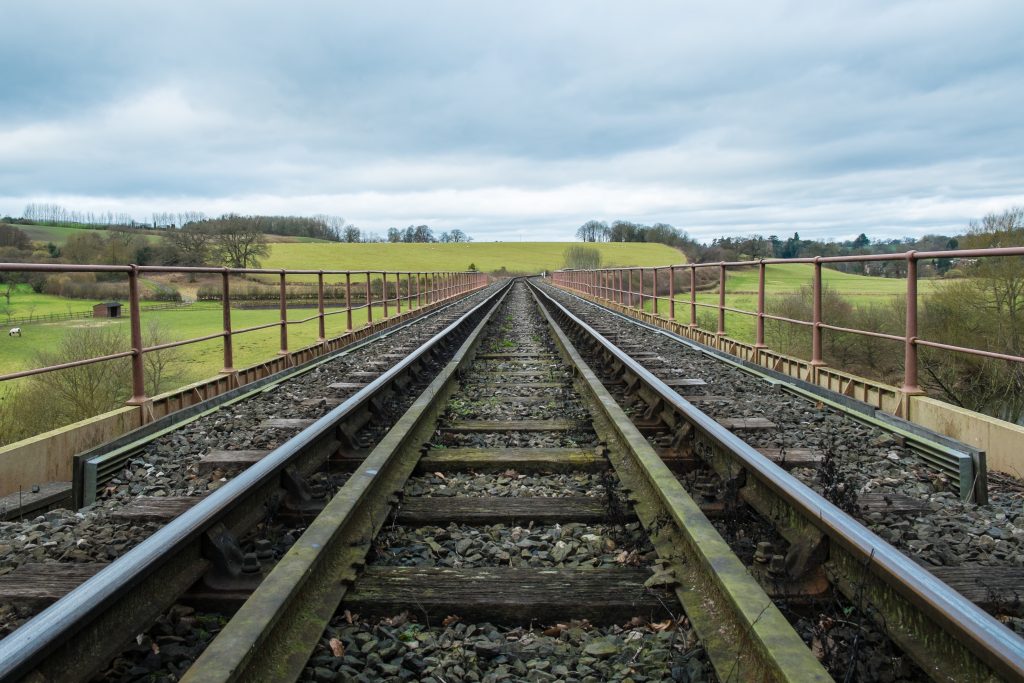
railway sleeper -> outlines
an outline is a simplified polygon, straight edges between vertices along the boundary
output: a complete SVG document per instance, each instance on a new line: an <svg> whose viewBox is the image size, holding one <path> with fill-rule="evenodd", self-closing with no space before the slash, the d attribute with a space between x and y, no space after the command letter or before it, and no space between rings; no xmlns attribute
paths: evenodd
<svg viewBox="0 0 1024 683"><path fill-rule="evenodd" d="M346 595L344 603L347 609L362 615L391 616L415 605L419 614L429 620L438 621L453 613L472 621L519 624L532 622L551 623L585 619L594 623L624 623L637 616L652 621L661 621L665 616L665 604L672 600L670 591L644 587L650 573L646 568L572 569L547 569L504 567L461 569L426 567L390 567L368 566Z"/></svg>

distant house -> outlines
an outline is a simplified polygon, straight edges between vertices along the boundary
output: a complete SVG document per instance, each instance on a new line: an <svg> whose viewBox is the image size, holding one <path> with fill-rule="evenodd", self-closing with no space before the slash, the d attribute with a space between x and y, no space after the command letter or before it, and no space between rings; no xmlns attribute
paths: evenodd
<svg viewBox="0 0 1024 683"><path fill-rule="evenodd" d="M92 309L94 318L117 318L121 317L121 312L122 306L121 302L112 301L95 304Z"/></svg>

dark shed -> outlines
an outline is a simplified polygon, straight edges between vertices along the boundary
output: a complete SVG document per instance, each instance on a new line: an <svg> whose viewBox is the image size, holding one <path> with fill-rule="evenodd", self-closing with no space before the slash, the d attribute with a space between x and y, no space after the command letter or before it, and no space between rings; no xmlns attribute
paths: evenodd
<svg viewBox="0 0 1024 683"><path fill-rule="evenodd" d="M121 317L121 310L122 306L121 302L112 301L97 304L93 306L93 317L98 318L117 318Z"/></svg>

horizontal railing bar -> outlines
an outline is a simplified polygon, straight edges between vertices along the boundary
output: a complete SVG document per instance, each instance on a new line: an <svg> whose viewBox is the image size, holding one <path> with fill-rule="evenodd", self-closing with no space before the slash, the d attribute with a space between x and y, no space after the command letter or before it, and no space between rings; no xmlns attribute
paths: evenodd
<svg viewBox="0 0 1024 683"><path fill-rule="evenodd" d="M6 381L41 374L48 372L78 367L94 363L109 361L134 355L134 351L130 350L104 356L73 361L57 365L0 375L0 381Z"/></svg>

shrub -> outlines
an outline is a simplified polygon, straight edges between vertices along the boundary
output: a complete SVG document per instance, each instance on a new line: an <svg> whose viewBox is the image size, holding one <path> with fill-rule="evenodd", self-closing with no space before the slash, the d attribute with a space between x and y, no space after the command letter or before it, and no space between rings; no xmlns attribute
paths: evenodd
<svg viewBox="0 0 1024 683"><path fill-rule="evenodd" d="M599 250L595 248L579 245L568 247L563 253L564 263L566 268L577 269L595 269L600 267L601 263L601 255Z"/></svg>

